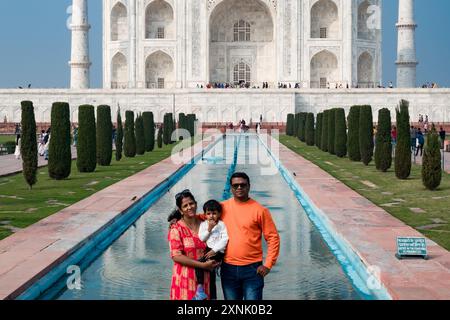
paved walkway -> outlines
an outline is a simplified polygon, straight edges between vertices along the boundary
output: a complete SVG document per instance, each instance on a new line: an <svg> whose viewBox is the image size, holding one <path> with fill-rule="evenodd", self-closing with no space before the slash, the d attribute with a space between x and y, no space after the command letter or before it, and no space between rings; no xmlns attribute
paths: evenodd
<svg viewBox="0 0 450 320"><path fill-rule="evenodd" d="M0 177L14 174L22 172L22 161L21 159L17 160L13 154L12 155L8 155L0 156ZM43 167L48 165L48 161L43 159L45 158L39 155L38 160L38 167ZM77 156L77 152L76 147L72 147L72 159L76 159Z"/></svg>
<svg viewBox="0 0 450 320"><path fill-rule="evenodd" d="M73 252L79 248L95 234L102 230L135 203L178 170L183 167L183 163L175 164L170 157L87 198L55 214L50 216L31 226L21 230L0 242L0 300L7 299L14 299L36 281L65 259ZM210 142L203 141L198 143L189 149L183 152L184 164L191 160L190 154L199 154Z"/></svg>
<svg viewBox="0 0 450 320"><path fill-rule="evenodd" d="M336 233L343 237L361 259L366 266L378 266L381 270L381 281L393 299L411 300L409 299L429 300L450 299L450 252L439 246L431 240L427 240L430 259L426 261L421 259L409 260L399 260L395 257L397 236L423 237L423 235L392 216L363 197L315 165L289 149L275 140L271 138L271 148L278 147L280 160L286 169L296 174L293 178L300 185L316 207L322 211L325 217Z"/></svg>

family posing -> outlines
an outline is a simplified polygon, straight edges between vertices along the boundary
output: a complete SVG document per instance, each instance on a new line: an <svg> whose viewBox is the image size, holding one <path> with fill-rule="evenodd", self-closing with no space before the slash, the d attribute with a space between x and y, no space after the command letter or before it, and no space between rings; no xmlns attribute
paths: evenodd
<svg viewBox="0 0 450 320"><path fill-rule="evenodd" d="M214 200L207 201L203 207L203 214L197 215L197 203L193 194L188 189L176 195L177 210L170 215L169 220L171 224L168 236L171 256L174 262L170 295L171 300L195 300L216 299L215 270L220 264L220 271L223 293L226 300L262 300L263 296L264 279L275 264L279 254L280 240L278 232L268 209L249 197L250 185L250 178L244 173L234 173L230 180L233 196L230 200L225 201L221 204ZM263 264L262 235L267 242L267 255Z"/></svg>

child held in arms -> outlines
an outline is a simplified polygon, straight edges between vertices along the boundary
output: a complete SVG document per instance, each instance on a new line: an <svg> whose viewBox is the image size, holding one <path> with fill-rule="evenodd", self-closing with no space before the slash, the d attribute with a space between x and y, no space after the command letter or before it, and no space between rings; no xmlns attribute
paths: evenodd
<svg viewBox="0 0 450 320"><path fill-rule="evenodd" d="M222 212L222 206L217 200L209 200L204 204L203 209L206 220L201 223L199 230L199 237L201 241L206 242L207 246L204 257L199 259L200 262L205 262L209 260L214 260L218 262L222 262L224 255L225 249L228 243L229 238L225 224L220 219ZM203 300L207 297L204 291L203 285L204 277L204 269L196 269L197 287L197 291L193 300ZM213 270L211 273L211 286L210 290L211 294L211 299L216 299L215 274Z"/></svg>

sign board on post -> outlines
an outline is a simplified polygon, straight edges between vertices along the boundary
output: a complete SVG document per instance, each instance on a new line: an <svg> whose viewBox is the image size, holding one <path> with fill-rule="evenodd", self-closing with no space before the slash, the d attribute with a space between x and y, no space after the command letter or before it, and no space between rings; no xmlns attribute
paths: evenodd
<svg viewBox="0 0 450 320"><path fill-rule="evenodd" d="M413 237L397 237L397 251L396 258L401 259L404 257L421 257L425 259L428 259L426 240L425 238Z"/></svg>

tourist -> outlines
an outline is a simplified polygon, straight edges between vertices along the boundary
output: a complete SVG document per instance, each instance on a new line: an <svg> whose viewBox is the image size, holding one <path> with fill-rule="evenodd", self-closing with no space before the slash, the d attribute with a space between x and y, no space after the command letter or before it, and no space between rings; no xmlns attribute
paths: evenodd
<svg viewBox="0 0 450 320"><path fill-rule="evenodd" d="M441 149L444 149L445 145L443 144L445 144L446 136L446 132L441 125L440 129L439 134L441 142Z"/></svg>
<svg viewBox="0 0 450 320"><path fill-rule="evenodd" d="M229 236L229 241L221 269L221 277L224 296L226 300L262 300L263 296L264 279L269 273L276 262L279 254L280 238L270 213L268 209L249 197L250 185L250 179L246 173L236 173L230 178L230 182L233 198L222 203L223 210L222 218L227 228ZM262 234L266 240L268 252L264 265L263 261Z"/></svg>
<svg viewBox="0 0 450 320"><path fill-rule="evenodd" d="M46 136L44 138L44 144L45 142L44 151L44 160L48 160L49 158L49 147L51 135L51 129L49 128L46 133Z"/></svg>
<svg viewBox="0 0 450 320"><path fill-rule="evenodd" d="M392 126L391 134L392 144L395 146L397 142L397 130L396 126Z"/></svg>
<svg viewBox="0 0 450 320"><path fill-rule="evenodd" d="M211 260L221 263L224 257L224 253L228 242L228 233L225 224L220 219L223 210L221 204L215 200L209 200L204 204L203 209L206 219L206 220L201 223L199 230L199 238L208 245L205 251L205 256L199 259L200 262L205 262ZM204 276L204 269L196 268L197 292L193 300L202 300L206 299L206 295L204 292L203 284ZM214 270L210 273L210 300L216 300L217 296L215 280L215 273Z"/></svg>
<svg viewBox="0 0 450 320"><path fill-rule="evenodd" d="M417 132L416 128L413 126L411 126L410 131L411 148L412 151L414 152L416 148Z"/></svg>
<svg viewBox="0 0 450 320"><path fill-rule="evenodd" d="M422 132L420 128L419 128L417 132L417 140L418 144L415 155L417 157L420 150L420 155L422 158L423 153L423 149L425 142L425 140Z"/></svg>
<svg viewBox="0 0 450 320"><path fill-rule="evenodd" d="M45 142L45 138L46 134L45 130L41 130L41 133L39 137L38 146L38 152L39 156L43 156L44 154Z"/></svg>
<svg viewBox="0 0 450 320"><path fill-rule="evenodd" d="M21 136L19 133L16 138L17 138L16 143L15 152L14 154L16 159L19 160L21 157Z"/></svg>
<svg viewBox="0 0 450 320"><path fill-rule="evenodd" d="M115 145L117 133L117 130L115 126L113 126L112 131L112 142L113 146Z"/></svg>
<svg viewBox="0 0 450 320"><path fill-rule="evenodd" d="M17 145L20 138L21 132L21 128L20 124L16 124L15 128L16 144Z"/></svg>
<svg viewBox="0 0 450 320"><path fill-rule="evenodd" d="M73 146L75 147L77 146L78 134L78 130L77 126L74 126L73 131Z"/></svg>
<svg viewBox="0 0 450 320"><path fill-rule="evenodd" d="M197 203L192 193L187 189L175 196L177 209L173 215L178 216L180 220L172 224L170 228L168 237L171 257L174 262L172 273L172 281L170 295L170 300L191 300L195 297L197 290L197 283L195 273L195 268L201 268L208 271L212 271L219 265L214 259L204 262L197 261L205 255L206 244L200 240L199 236L200 220L196 218L197 208ZM206 296L209 297L210 279L209 272L204 273L204 287Z"/></svg>
<svg viewBox="0 0 450 320"><path fill-rule="evenodd" d="M373 143L375 147L376 144L377 128L377 127L378 126L373 126L373 135L372 139L373 137Z"/></svg>
<svg viewBox="0 0 450 320"><path fill-rule="evenodd" d="M269 210L249 197L250 187L250 179L246 173L235 173L230 178L230 182L233 198L222 203L223 212L221 217L228 231L229 239L221 269L221 278L223 293L226 300L263 300L264 279L270 272L277 260L280 248L280 238ZM266 241L267 247L267 255L264 263L263 258L262 235ZM199 215L198 219L205 220L205 215ZM176 225L174 219L171 223Z"/></svg>
<svg viewBox="0 0 450 320"><path fill-rule="evenodd" d="M390 81L389 84L389 88L392 89L394 87L392 81Z"/></svg>

